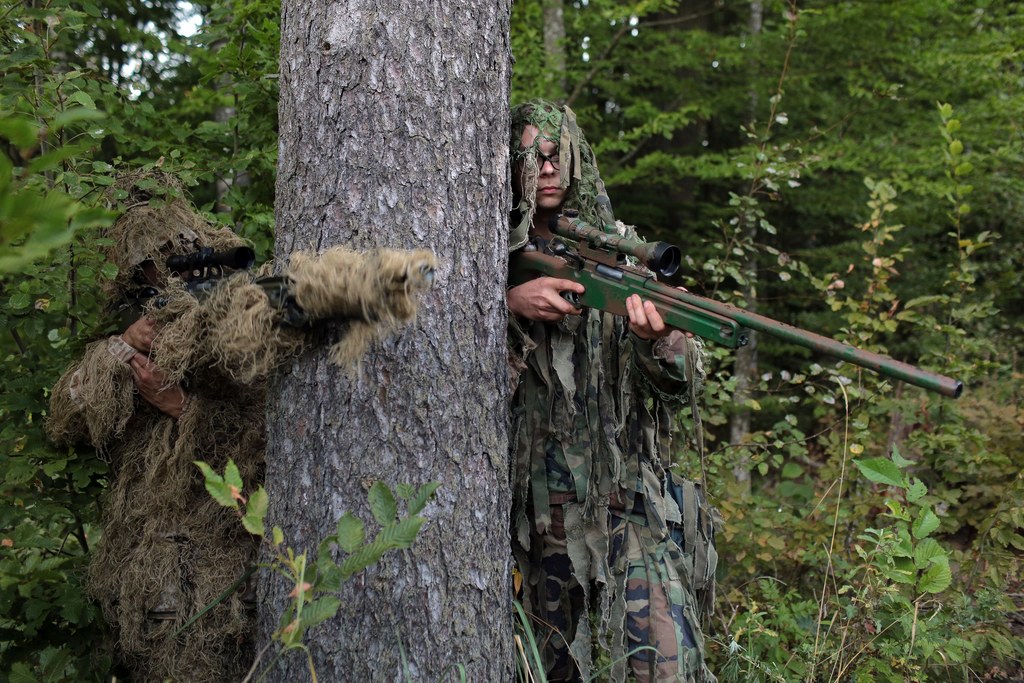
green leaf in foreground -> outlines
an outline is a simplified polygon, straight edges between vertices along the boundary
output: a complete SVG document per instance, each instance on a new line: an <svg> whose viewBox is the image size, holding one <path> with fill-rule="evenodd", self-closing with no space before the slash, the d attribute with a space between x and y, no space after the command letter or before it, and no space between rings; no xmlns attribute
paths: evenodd
<svg viewBox="0 0 1024 683"><path fill-rule="evenodd" d="M379 560L383 554L394 547L379 539L375 540L358 548L351 554L339 565L341 573L342 580L346 580L352 576L362 571Z"/></svg>
<svg viewBox="0 0 1024 683"><path fill-rule="evenodd" d="M948 562L948 558L945 552L937 541L931 538L927 538L918 543L914 551L914 561L918 569L924 569L931 564L937 562Z"/></svg>
<svg viewBox="0 0 1024 683"><path fill-rule="evenodd" d="M918 478L915 477L907 490L907 500L912 503L916 502L926 495L928 490L926 485Z"/></svg>
<svg viewBox="0 0 1024 683"><path fill-rule="evenodd" d="M383 529L378 538L394 548L409 548L415 539L425 519L417 516L403 519Z"/></svg>
<svg viewBox="0 0 1024 683"><path fill-rule="evenodd" d="M410 500L408 507L408 516L417 515L423 508L440 486L440 482L429 482L421 487L412 500Z"/></svg>
<svg viewBox="0 0 1024 683"><path fill-rule="evenodd" d="M912 531L914 538L921 539L929 535L939 527L940 521L937 515L929 508L924 508L921 512L917 519L913 523Z"/></svg>
<svg viewBox="0 0 1024 683"><path fill-rule="evenodd" d="M16 662L12 668L9 677L9 681L12 683L38 683L38 679L33 675L29 667L24 662Z"/></svg>
<svg viewBox="0 0 1024 683"><path fill-rule="evenodd" d="M195 461L195 463L203 473L205 480L205 488L217 502L224 506L234 509L238 509L238 503L232 495L231 488L220 475L213 471L211 467L204 462L200 461Z"/></svg>
<svg viewBox="0 0 1024 683"><path fill-rule="evenodd" d="M225 468L224 479L225 483L234 488L239 494L244 486L239 469L232 459L229 459Z"/></svg>
<svg viewBox="0 0 1024 683"><path fill-rule="evenodd" d="M382 482L378 481L372 484L369 491L368 500L371 511L376 521L383 526L393 522L397 514L397 505L394 497L387 485Z"/></svg>
<svg viewBox="0 0 1024 683"><path fill-rule="evenodd" d="M359 545L363 543L365 535L363 522L350 513L346 512L339 520L336 529L338 546L347 553L353 552Z"/></svg>
<svg viewBox="0 0 1024 683"><path fill-rule="evenodd" d="M873 482L892 486L905 487L904 477L902 473L899 469L891 460L883 458L874 458L863 460L853 460L854 463L865 477Z"/></svg>
<svg viewBox="0 0 1024 683"><path fill-rule="evenodd" d="M947 561L934 562L925 572L921 577L918 588L922 593L939 593L945 590L950 584L952 579L951 572Z"/></svg>
<svg viewBox="0 0 1024 683"><path fill-rule="evenodd" d="M340 600L334 596L326 596L312 601L303 608L300 620L300 630L303 630L333 617L337 612L340 606Z"/></svg>
<svg viewBox="0 0 1024 683"><path fill-rule="evenodd" d="M268 497L265 490L262 486L252 493L249 499L245 514L242 519L242 523L247 530L254 535L263 536L265 532L264 520L268 507Z"/></svg>

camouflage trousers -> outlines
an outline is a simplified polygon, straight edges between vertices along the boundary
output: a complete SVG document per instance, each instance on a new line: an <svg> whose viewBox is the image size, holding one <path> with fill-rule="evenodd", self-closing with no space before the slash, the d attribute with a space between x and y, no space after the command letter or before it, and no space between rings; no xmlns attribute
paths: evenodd
<svg viewBox="0 0 1024 683"><path fill-rule="evenodd" d="M608 566L612 576L625 583L618 611L611 605L612 617L624 610L625 650L633 679L640 683L673 681L703 683L714 683L715 679L703 664L704 645L691 580L686 574L681 548L669 537L656 541L644 518L611 510L609 514ZM543 656L549 681L577 681L581 679L569 648L580 620L590 618L584 612L585 592L574 573L566 539L563 505L552 505L551 526L545 534L534 536L534 542L540 542L541 583L536 593L536 604L530 605L538 624L535 631L538 643L544 646Z"/></svg>

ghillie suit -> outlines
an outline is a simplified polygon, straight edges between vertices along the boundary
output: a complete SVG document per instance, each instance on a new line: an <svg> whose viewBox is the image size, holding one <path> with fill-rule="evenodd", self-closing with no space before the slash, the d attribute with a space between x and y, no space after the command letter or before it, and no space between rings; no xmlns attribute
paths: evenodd
<svg viewBox="0 0 1024 683"><path fill-rule="evenodd" d="M637 680L712 682L716 679L705 666L701 622L712 610L717 555L714 546L714 511L705 500L701 486L672 472L672 429L674 414L686 404L694 405L704 376L700 341L676 332L653 343L629 333L626 319L591 309L553 324L509 317L510 364L519 373L513 403L513 550L523 577L523 603L533 616L538 642L548 642L543 654L549 680L586 680L593 674L591 613L597 626L596 637L613 661L608 680L624 681L629 667ZM560 186L567 191L561 209L575 209L585 222L636 239L634 229L616 221L593 155L570 109L538 100L513 109L510 144L522 194L511 218L511 249L521 248L530 238L540 166L537 148L544 139L558 144ZM528 124L540 130L531 147L521 150L522 134Z"/></svg>
<svg viewBox="0 0 1024 683"><path fill-rule="evenodd" d="M177 631L246 573L256 559L257 539L248 535L233 512L217 504L207 492L194 460L203 460L219 471L233 458L246 484L260 484L264 473L264 379L272 369L296 354L306 342L307 329L282 325L282 313L248 271L226 276L199 299L164 266L167 256L188 254L203 246L222 250L245 244L229 230L209 225L180 198L153 203L129 178L129 207L105 235L114 242L106 255L120 270L105 292L115 308L138 286L139 265L152 261L162 284L144 312L159 325L150 358L188 396L181 417L175 420L139 398L128 362L136 352L117 335L88 344L83 357L66 371L53 389L48 432L59 444L87 441L110 463L111 478L103 513L103 534L90 563L89 589L117 634L116 654L133 681L239 681L252 662L253 591L238 590L177 635ZM347 318L350 332L334 347L333 360L349 366L356 363L369 342L415 315L418 294L428 286L435 260L429 252L378 251L367 255L334 248L319 257L295 254L285 273L296 302L310 319Z"/></svg>

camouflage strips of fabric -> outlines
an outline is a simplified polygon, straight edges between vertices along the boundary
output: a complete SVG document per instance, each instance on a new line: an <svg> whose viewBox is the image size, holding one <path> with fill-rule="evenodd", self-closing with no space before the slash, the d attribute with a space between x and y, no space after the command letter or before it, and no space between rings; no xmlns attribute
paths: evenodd
<svg viewBox="0 0 1024 683"><path fill-rule="evenodd" d="M583 221L596 226L614 226L616 222L604 183L601 179L593 152L577 123L575 113L567 106L561 107L542 100L534 100L512 108L512 120L510 146L512 164L521 166L524 193L513 213L516 218L512 222L509 249L513 251L525 245L536 208L535 195L540 170L537 161L538 146L543 139L559 142L559 155L562 160L559 168L561 187L569 189L563 207L578 211ZM530 149L520 149L522 132L527 125L536 127L539 133Z"/></svg>
<svg viewBox="0 0 1024 683"><path fill-rule="evenodd" d="M128 179L130 206L108 231L111 258L121 269L108 292L112 309L119 308L131 290L145 283L156 291L144 312L159 328L148 355L170 385L179 385L189 398L179 420L161 412L140 398L129 364L135 350L105 338L89 343L83 356L66 370L52 391L47 433L59 444L89 443L111 464L111 480L106 493L102 535L91 557L89 589L116 633L116 656L135 680L177 680L199 683L241 679L252 662L253 603L235 593L183 629L190 619L215 602L254 563L257 539L248 534L233 513L210 497L194 461L201 459L220 472L231 458L245 481L257 485L263 480L265 380L269 372L306 346L309 329L281 325L281 314L247 271L221 278L199 298L166 271L165 258L205 247L220 249L244 243L229 230L209 225L183 198L154 190L152 198ZM319 256L297 255L285 277L312 318L355 317L332 350L332 359L347 368L356 365L368 344L415 316L419 296L430 283L435 261L430 252L386 250L366 254L335 248ZM139 272L143 261L152 261L159 277Z"/></svg>
<svg viewBox="0 0 1024 683"><path fill-rule="evenodd" d="M658 656L638 654L630 664L638 680L715 681L704 665L700 620L712 606L715 563L713 515L696 483L677 479L671 472L674 414L687 402L693 404L703 375L699 342L678 334L653 345L628 333L625 320L592 309L553 325L510 318L509 341L512 366L521 372L513 402L513 548L524 578L523 602L534 616L556 628L545 655L552 674L564 674L568 655L584 680L594 674L589 613L596 610L597 639L615 660L610 681L625 680L627 654L639 646L654 646ZM536 205L538 140L558 141L561 185L568 188L563 209L577 209L584 222L633 237L633 229L616 221L593 154L570 109L540 100L513 108L510 151L524 191L510 221L512 250L525 245L529 237ZM539 133L531 149L519 149L526 125L537 126Z"/></svg>
<svg viewBox="0 0 1024 683"><path fill-rule="evenodd" d="M523 374L514 405L515 493L513 529L517 561L524 575L524 602L547 620L574 625L565 636L584 677L589 669L589 620L580 617L596 605L602 630L599 636L615 657L626 652L628 618L635 620L635 612L623 609L630 567L613 562L610 543L609 514L627 515L643 529L634 532L630 552L644 557L644 567L662 566L658 579L674 608L698 615L698 606L711 604L701 597L712 590L714 576L711 514L696 485L688 481L690 519L686 519L675 502L663 489L669 474L661 455L669 456L672 413L664 399L674 395L673 408L681 406L688 393L679 366L660 363L651 345L626 333L621 318L591 311L560 326L537 324L531 326L533 351L527 355L528 370ZM575 500L565 503L566 547L579 597L558 600L566 613L556 620L542 604L553 597L542 595L556 578L547 574L544 561L552 523L552 492L562 488ZM552 481L549 460L557 452L572 478L561 487ZM706 682L714 679L701 665L689 673ZM701 654L675 653L680 662L702 661ZM668 538L674 529L682 531L684 551ZM698 619L686 621L695 636L690 643L700 643ZM592 580L600 593L591 596ZM638 376L657 370L642 382ZM658 348L659 355L675 355ZM611 505L622 509L610 514Z"/></svg>

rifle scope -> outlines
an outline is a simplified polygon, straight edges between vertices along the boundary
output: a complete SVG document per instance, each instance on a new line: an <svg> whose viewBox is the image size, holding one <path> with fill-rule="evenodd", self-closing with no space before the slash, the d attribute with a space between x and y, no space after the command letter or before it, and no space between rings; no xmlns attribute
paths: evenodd
<svg viewBox="0 0 1024 683"><path fill-rule="evenodd" d="M575 212L568 211L563 215L551 220L549 226L554 233L586 244L591 248L606 251L613 251L635 257L649 269L661 277L671 277L677 272L681 264L681 251L677 246L664 242L644 242L627 238L586 224L577 218Z"/></svg>
<svg viewBox="0 0 1024 683"><path fill-rule="evenodd" d="M211 268L229 268L237 270L246 269L252 266L255 260L255 254L253 248L242 246L222 251L216 252L211 248L205 247L191 254L167 257L166 265L168 270L179 273L201 271Z"/></svg>

